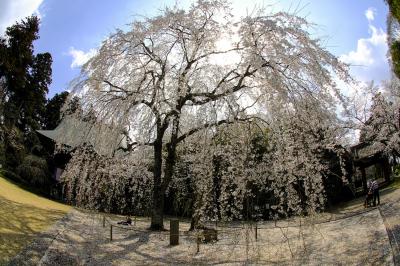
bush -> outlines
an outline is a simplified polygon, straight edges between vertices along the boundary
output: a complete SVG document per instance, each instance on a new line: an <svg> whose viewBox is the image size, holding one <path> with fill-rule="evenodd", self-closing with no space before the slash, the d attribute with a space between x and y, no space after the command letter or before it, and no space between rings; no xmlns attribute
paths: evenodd
<svg viewBox="0 0 400 266"><path fill-rule="evenodd" d="M42 186L50 184L50 175L47 164L46 160L33 155L29 155L24 158L22 163L17 168L17 174L24 180L33 185L38 186Z"/></svg>
<svg viewBox="0 0 400 266"><path fill-rule="evenodd" d="M393 68L394 73L398 76L396 77L400 77L400 42L398 41L394 41L390 48L391 56L392 56Z"/></svg>
<svg viewBox="0 0 400 266"><path fill-rule="evenodd" d="M15 127L13 127L5 131L4 138L4 145L3 149L5 158L5 168L14 170L20 164L24 157L26 152L25 148L23 144L23 135L21 131Z"/></svg>
<svg viewBox="0 0 400 266"><path fill-rule="evenodd" d="M26 184L26 180L25 182L20 176L13 172L5 169L2 169L0 173L1 173L2 176L6 177L6 178L15 182L18 183Z"/></svg>

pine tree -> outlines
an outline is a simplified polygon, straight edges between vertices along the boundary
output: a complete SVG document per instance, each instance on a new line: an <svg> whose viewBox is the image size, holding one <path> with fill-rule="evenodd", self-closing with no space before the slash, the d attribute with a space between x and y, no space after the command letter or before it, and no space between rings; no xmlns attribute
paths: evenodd
<svg viewBox="0 0 400 266"><path fill-rule="evenodd" d="M39 21L38 17L32 16L8 28L4 38L0 38L0 54L2 55L0 60L0 79L5 92L4 115L5 123L8 128L15 126L24 133L40 128L40 118L45 110L46 98L46 94L48 91L48 86L51 82L51 68L52 58L49 53L43 53L34 55L33 46L33 42L38 39Z"/></svg>
<svg viewBox="0 0 400 266"><path fill-rule="evenodd" d="M44 53L34 54L33 42L38 39L39 19L35 16L31 16L12 26L7 28L4 37L0 37L0 76L1 98L1 125L4 138L4 150L7 168L14 169L18 166L27 152L32 152L33 147L40 143L34 131L41 127L41 121L45 110L46 96L51 79L52 69L51 71L52 58L49 53Z"/></svg>
<svg viewBox="0 0 400 266"><path fill-rule="evenodd" d="M397 77L400 77L400 41L398 40L398 36L400 16L400 0L386 0L389 7L388 26L388 39L390 51L392 62L392 67L393 71Z"/></svg>

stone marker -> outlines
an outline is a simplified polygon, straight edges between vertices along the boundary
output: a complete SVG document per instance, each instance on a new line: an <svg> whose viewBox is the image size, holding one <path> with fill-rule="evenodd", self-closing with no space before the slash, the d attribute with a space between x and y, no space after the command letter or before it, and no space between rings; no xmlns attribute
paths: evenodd
<svg viewBox="0 0 400 266"><path fill-rule="evenodd" d="M178 245L179 243L179 220L177 219L171 219L170 222L170 245Z"/></svg>

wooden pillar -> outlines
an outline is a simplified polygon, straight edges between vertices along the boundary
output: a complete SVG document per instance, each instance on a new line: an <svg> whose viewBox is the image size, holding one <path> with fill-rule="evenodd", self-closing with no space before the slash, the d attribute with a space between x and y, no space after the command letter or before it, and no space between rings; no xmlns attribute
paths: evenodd
<svg viewBox="0 0 400 266"><path fill-rule="evenodd" d="M179 220L177 219L171 219L170 222L170 245L178 245L179 243Z"/></svg>
<svg viewBox="0 0 400 266"><path fill-rule="evenodd" d="M258 228L257 225L257 221L255 224L255 239L257 242L257 236L258 238L257 232Z"/></svg>
<svg viewBox="0 0 400 266"><path fill-rule="evenodd" d="M382 160L382 168L385 181L388 182L390 181L390 177L391 171L388 157L386 156L384 156Z"/></svg>
<svg viewBox="0 0 400 266"><path fill-rule="evenodd" d="M197 249L197 253L201 252L200 251L200 247L201 237L199 232L198 231L196 239Z"/></svg>
<svg viewBox="0 0 400 266"><path fill-rule="evenodd" d="M360 170L362 175L362 180L363 190L365 194L367 193L368 189L367 187L366 172L364 167L360 166Z"/></svg>

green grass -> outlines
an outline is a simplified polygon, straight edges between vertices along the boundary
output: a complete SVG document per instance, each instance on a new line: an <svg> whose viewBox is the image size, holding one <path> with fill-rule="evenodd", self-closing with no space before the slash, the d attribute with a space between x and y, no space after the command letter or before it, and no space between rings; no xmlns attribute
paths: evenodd
<svg viewBox="0 0 400 266"><path fill-rule="evenodd" d="M15 184L0 176L0 265L4 264L15 255L34 238L35 235L45 230L66 214L72 207L65 205L47 199L27 191L21 188Z"/></svg>
<svg viewBox="0 0 400 266"><path fill-rule="evenodd" d="M396 188L396 189L400 188L400 175L394 175L394 179L392 183L390 183L389 187L392 188Z"/></svg>

